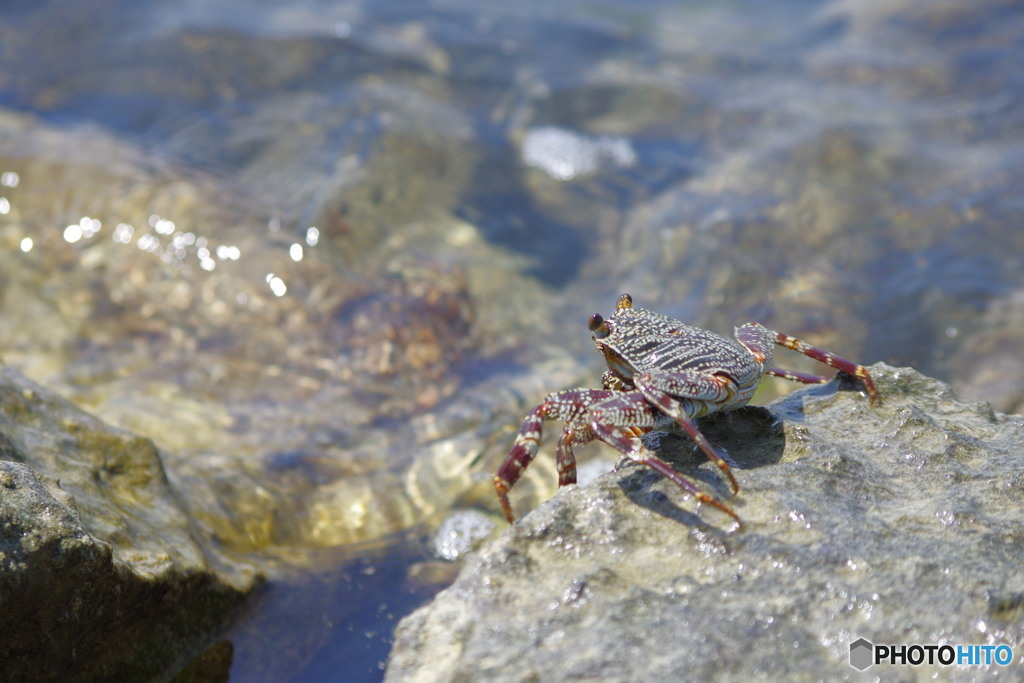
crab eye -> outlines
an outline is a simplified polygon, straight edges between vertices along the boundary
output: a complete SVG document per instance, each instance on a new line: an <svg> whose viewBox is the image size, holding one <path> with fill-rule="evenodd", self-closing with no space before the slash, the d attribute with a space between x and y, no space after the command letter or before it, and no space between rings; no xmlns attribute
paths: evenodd
<svg viewBox="0 0 1024 683"><path fill-rule="evenodd" d="M610 329L607 323L601 315L596 313L591 316L588 322L588 327L594 334L594 338L604 338L610 333Z"/></svg>
<svg viewBox="0 0 1024 683"><path fill-rule="evenodd" d="M633 303L631 295L627 293L623 293L619 298L617 302L616 309L620 310L624 308L632 308L632 303Z"/></svg>

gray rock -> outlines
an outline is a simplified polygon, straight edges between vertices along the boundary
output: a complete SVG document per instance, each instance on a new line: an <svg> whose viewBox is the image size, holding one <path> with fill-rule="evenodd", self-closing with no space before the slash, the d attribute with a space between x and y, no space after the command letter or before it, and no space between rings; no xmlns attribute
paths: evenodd
<svg viewBox="0 0 1024 683"><path fill-rule="evenodd" d="M3 680L135 680L151 678L177 666L204 646L204 640L255 583L252 571L222 563L214 565L191 535L190 524L167 482L158 453L150 441L107 426L5 366L0 366L0 657Z"/></svg>
<svg viewBox="0 0 1024 683"><path fill-rule="evenodd" d="M836 383L801 389L769 406L777 421L762 409L744 409L701 424L704 432L735 461L741 492L732 502L746 527L732 532L727 516L703 506L648 469L629 465L586 486L566 487L469 559L455 583L400 624L385 678L390 681L487 680L681 680L763 678L806 680L855 676L849 664L850 643L862 637L879 644L1009 644L1019 656L1024 642L1024 494L1024 418L996 413L986 404L963 402L945 385L909 369L873 365L880 401L872 407L860 392L836 390ZM649 435L665 455L724 497L728 492L709 463L698 463L689 444L674 436ZM924 671L880 664L867 671L912 677ZM946 671L967 677L984 675L985 666Z"/></svg>

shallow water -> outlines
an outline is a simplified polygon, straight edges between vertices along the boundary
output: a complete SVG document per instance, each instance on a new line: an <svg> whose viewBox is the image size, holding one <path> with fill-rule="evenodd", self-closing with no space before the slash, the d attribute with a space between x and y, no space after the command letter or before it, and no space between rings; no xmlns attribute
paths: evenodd
<svg viewBox="0 0 1024 683"><path fill-rule="evenodd" d="M432 554L425 539L454 507L495 510L487 480L509 446L518 419L548 390L600 380L584 322L592 311L610 313L617 295L721 332L752 318L859 361L912 365L1006 411L1024 407L1024 206L1018 198L1024 157L1023 17L1007 2L636 3L298 2L133 3L93 0L7 6L0 14L0 266L2 359L109 421L153 438L163 450L168 473L215 553L264 567L276 578L227 636L235 645L232 672L246 679L272 669L257 642L279 624L287 626L292 680L319 680L335 651L372 679L387 648L387 626L444 582L406 576ZM338 591L317 620L293 608L327 585ZM549 496L552 462L536 462L536 497ZM373 566L374 581L345 581Z"/></svg>

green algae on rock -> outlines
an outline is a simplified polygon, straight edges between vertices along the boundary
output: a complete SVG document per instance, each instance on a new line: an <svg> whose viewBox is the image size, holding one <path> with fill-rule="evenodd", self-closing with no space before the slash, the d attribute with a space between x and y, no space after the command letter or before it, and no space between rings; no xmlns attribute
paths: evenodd
<svg viewBox="0 0 1024 683"><path fill-rule="evenodd" d="M0 366L0 633L0 654L5 679L81 680L153 678L201 650L208 635L253 587L258 577L248 568L214 560L194 538L189 520L167 482L158 453L151 441L108 426L5 366Z"/></svg>

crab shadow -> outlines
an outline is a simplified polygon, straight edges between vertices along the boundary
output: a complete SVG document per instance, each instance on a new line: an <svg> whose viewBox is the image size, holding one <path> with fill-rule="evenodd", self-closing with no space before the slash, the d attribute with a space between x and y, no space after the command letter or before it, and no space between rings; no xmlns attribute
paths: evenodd
<svg viewBox="0 0 1024 683"><path fill-rule="evenodd" d="M698 427L733 470L751 469L777 463L782 459L785 441L782 419L763 407L747 406L731 412L714 414L696 421ZM680 431L652 432L643 437L644 445L701 489L714 496L733 509L736 500L722 474L717 468L685 433ZM651 488L664 477L647 467L626 460L619 465L620 469L631 468L632 472L618 482L627 497L635 503L687 526L711 528L700 514L679 506L667 494Z"/></svg>

